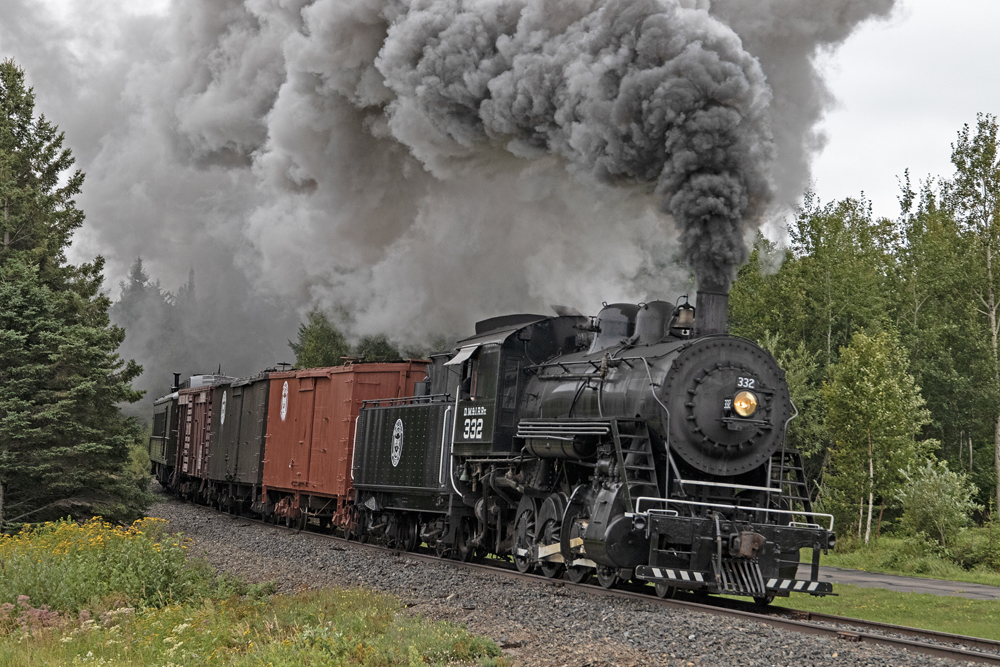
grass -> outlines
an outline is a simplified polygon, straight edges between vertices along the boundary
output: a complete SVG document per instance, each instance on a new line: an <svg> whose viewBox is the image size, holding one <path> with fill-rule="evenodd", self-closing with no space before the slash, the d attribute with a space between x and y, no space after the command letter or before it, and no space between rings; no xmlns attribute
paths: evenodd
<svg viewBox="0 0 1000 667"><path fill-rule="evenodd" d="M973 583L1000 587L1000 571L981 564L966 570L953 559L941 556L931 546L912 538L901 538L884 536L868 545L860 545L848 552L833 551L821 557L821 565L870 572L929 578L960 582ZM803 562L811 562L811 549L802 549L801 556ZM957 547L958 553L961 557L961 547Z"/></svg>
<svg viewBox="0 0 1000 667"><path fill-rule="evenodd" d="M990 639L1000 640L1000 600L975 600L963 598L899 592L848 585L838 585L834 587L838 596L816 597L801 595L775 599L774 605L817 612Z"/></svg>
<svg viewBox="0 0 1000 667"><path fill-rule="evenodd" d="M217 576L206 563L186 558L184 539L167 533L165 521L143 520L130 527L119 527L97 520L80 525L67 521L28 527L16 536L0 538L0 667L27 667L37 665L113 665L175 667L192 665L271 666L350 665L380 667L468 664L496 667L507 665L496 644L449 623L431 622L403 614L400 602L391 596L364 590L313 590L285 596L272 595L274 585L248 586L230 577Z"/></svg>
<svg viewBox="0 0 1000 667"><path fill-rule="evenodd" d="M42 664L145 665L193 666L198 665L223 665L235 667L269 666L353 665L379 667L466 663L501 666L500 650L492 641L472 635L456 625L402 615L399 600L371 591L325 589L255 600L237 597L226 600L207 599L143 610L124 609L104 615L100 621L85 616L58 627L9 619L0 620L0 627L6 626L4 639L0 644L0 666L25 667Z"/></svg>

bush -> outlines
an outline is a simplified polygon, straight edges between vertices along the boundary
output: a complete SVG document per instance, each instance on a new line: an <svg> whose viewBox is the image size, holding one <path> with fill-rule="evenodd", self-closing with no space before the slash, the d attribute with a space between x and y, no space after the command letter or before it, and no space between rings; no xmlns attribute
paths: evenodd
<svg viewBox="0 0 1000 667"><path fill-rule="evenodd" d="M912 466L906 471L901 471L905 481L897 496L904 510L899 525L910 534L926 533L943 546L951 546L962 528L969 524L971 512L983 509L972 500L975 489L965 474L956 473L949 470L946 462L929 460L922 466Z"/></svg>
<svg viewBox="0 0 1000 667"><path fill-rule="evenodd" d="M15 604L20 596L28 596L34 604L75 612L87 606L106 606L105 600L123 605L161 606L173 601L182 601L204 593L216 586L215 575L206 563L186 561L186 545L179 536L164 534L166 521L149 518L138 520L129 527L114 526L97 517L81 525L68 520L25 526L16 536L0 535L0 561L3 565L3 575L0 579L0 603Z"/></svg>
<svg viewBox="0 0 1000 667"><path fill-rule="evenodd" d="M960 531L950 551L953 560L967 571L978 568L996 571L1000 571L1000 523L991 521L981 528L974 528Z"/></svg>

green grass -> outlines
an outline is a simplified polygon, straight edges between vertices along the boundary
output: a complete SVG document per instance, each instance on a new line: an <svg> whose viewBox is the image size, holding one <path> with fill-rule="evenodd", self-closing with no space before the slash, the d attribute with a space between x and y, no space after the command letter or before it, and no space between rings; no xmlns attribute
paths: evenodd
<svg viewBox="0 0 1000 667"><path fill-rule="evenodd" d="M833 551L821 557L821 565L879 573L884 573L987 585L1000 587L1000 571L981 564L969 569L964 568L952 558L943 557L934 551L929 545L911 538L882 537L868 546L862 545L847 553ZM811 549L802 549L801 554L802 562L811 562ZM963 551L960 545L952 550L961 558Z"/></svg>
<svg viewBox="0 0 1000 667"><path fill-rule="evenodd" d="M7 621L0 645L0 666L25 667L41 664L150 665L182 667L202 665L293 667L317 665L351 665L381 667L461 664L506 665L496 644L449 623L433 622L400 614L401 606L397 599L371 591L326 589L256 600L236 597L226 600L205 599L156 608L119 610L99 619L82 619L56 627Z"/></svg>
<svg viewBox="0 0 1000 667"><path fill-rule="evenodd" d="M835 585L835 591L839 596L816 597L801 595L775 599L774 605L829 614L996 640L1000 640L1000 601L989 601L911 593L894 592L881 589L865 588L849 585Z"/></svg>
<svg viewBox="0 0 1000 667"><path fill-rule="evenodd" d="M28 527L16 536L0 537L0 667L32 667L36 665L77 665L166 666L223 665L232 667L338 665L382 667L468 664L486 667L505 667L507 663L496 644L455 625L406 616L398 599L372 591L328 589L274 597L272 585L249 586L231 577L219 576L203 561L186 559L184 540L165 531L165 522L146 519L124 529L98 520L81 525L66 521Z"/></svg>

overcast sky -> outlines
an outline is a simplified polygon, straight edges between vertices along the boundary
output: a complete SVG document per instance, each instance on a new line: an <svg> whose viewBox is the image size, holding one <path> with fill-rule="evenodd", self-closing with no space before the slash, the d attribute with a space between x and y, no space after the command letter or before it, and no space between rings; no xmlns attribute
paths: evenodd
<svg viewBox="0 0 1000 667"><path fill-rule="evenodd" d="M951 175L950 148L964 122L974 126L977 112L1000 113L1000 45L996 32L1000 22L1000 2L993 0L903 0L891 21L865 24L843 46L829 57L826 66L829 84L838 103L823 124L829 143L813 164L816 190L823 202L863 193L872 201L876 215L898 216L898 179L908 167L915 182L930 176Z"/></svg>

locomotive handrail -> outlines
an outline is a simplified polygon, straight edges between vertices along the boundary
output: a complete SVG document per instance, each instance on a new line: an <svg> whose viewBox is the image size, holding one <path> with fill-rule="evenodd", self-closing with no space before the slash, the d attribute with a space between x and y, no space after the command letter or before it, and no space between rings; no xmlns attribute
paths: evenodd
<svg viewBox="0 0 1000 667"><path fill-rule="evenodd" d="M358 432L357 425L360 418L360 414L359 416L355 418L354 429L354 436L351 448L352 457L351 468L351 480L353 484L355 477L355 462L353 458L353 453L357 451L357 442Z"/></svg>
<svg viewBox="0 0 1000 667"><path fill-rule="evenodd" d="M747 485L733 484L717 482L692 480L678 479L677 482L682 486L686 484L702 486L706 486L739 489L759 491L770 493L781 493L780 489L772 487L764 487Z"/></svg>
<svg viewBox="0 0 1000 667"><path fill-rule="evenodd" d="M464 496L455 483L454 474L454 462L455 432L457 429L458 420L457 418L453 420L452 427L452 433L449 457L449 480L454 491L459 497L464 499ZM455 408L455 414L458 415L459 396L456 396L454 408Z"/></svg>
<svg viewBox="0 0 1000 667"><path fill-rule="evenodd" d="M545 375L539 374L535 376L540 380L557 380L561 381L570 380L595 380L601 382L605 382L606 378L601 377L598 373L585 373L581 374L567 373L557 375L555 374Z"/></svg>
<svg viewBox="0 0 1000 667"><path fill-rule="evenodd" d="M832 514L765 508L750 507L674 499L649 497L642 496L636 499L636 507L635 514L643 514L648 515L659 510L651 509L644 512L640 510L643 500L655 503L672 504L670 503L700 507L706 507L751 512L761 512L767 514L776 514L828 518L830 522L828 530L832 532L834 527L834 518Z"/></svg>
<svg viewBox="0 0 1000 667"><path fill-rule="evenodd" d="M452 407L450 404L445 411L442 426L441 451L439 474L439 483L443 488L445 484L444 476L445 474L446 446L449 429L448 427L452 412ZM448 471L451 476L451 461L449 460Z"/></svg>
<svg viewBox="0 0 1000 667"><path fill-rule="evenodd" d="M606 435L611 432L610 421L577 421L573 422L544 420L532 421L523 420L518 423L517 437L525 438L534 437L544 437L563 438L574 435Z"/></svg>

